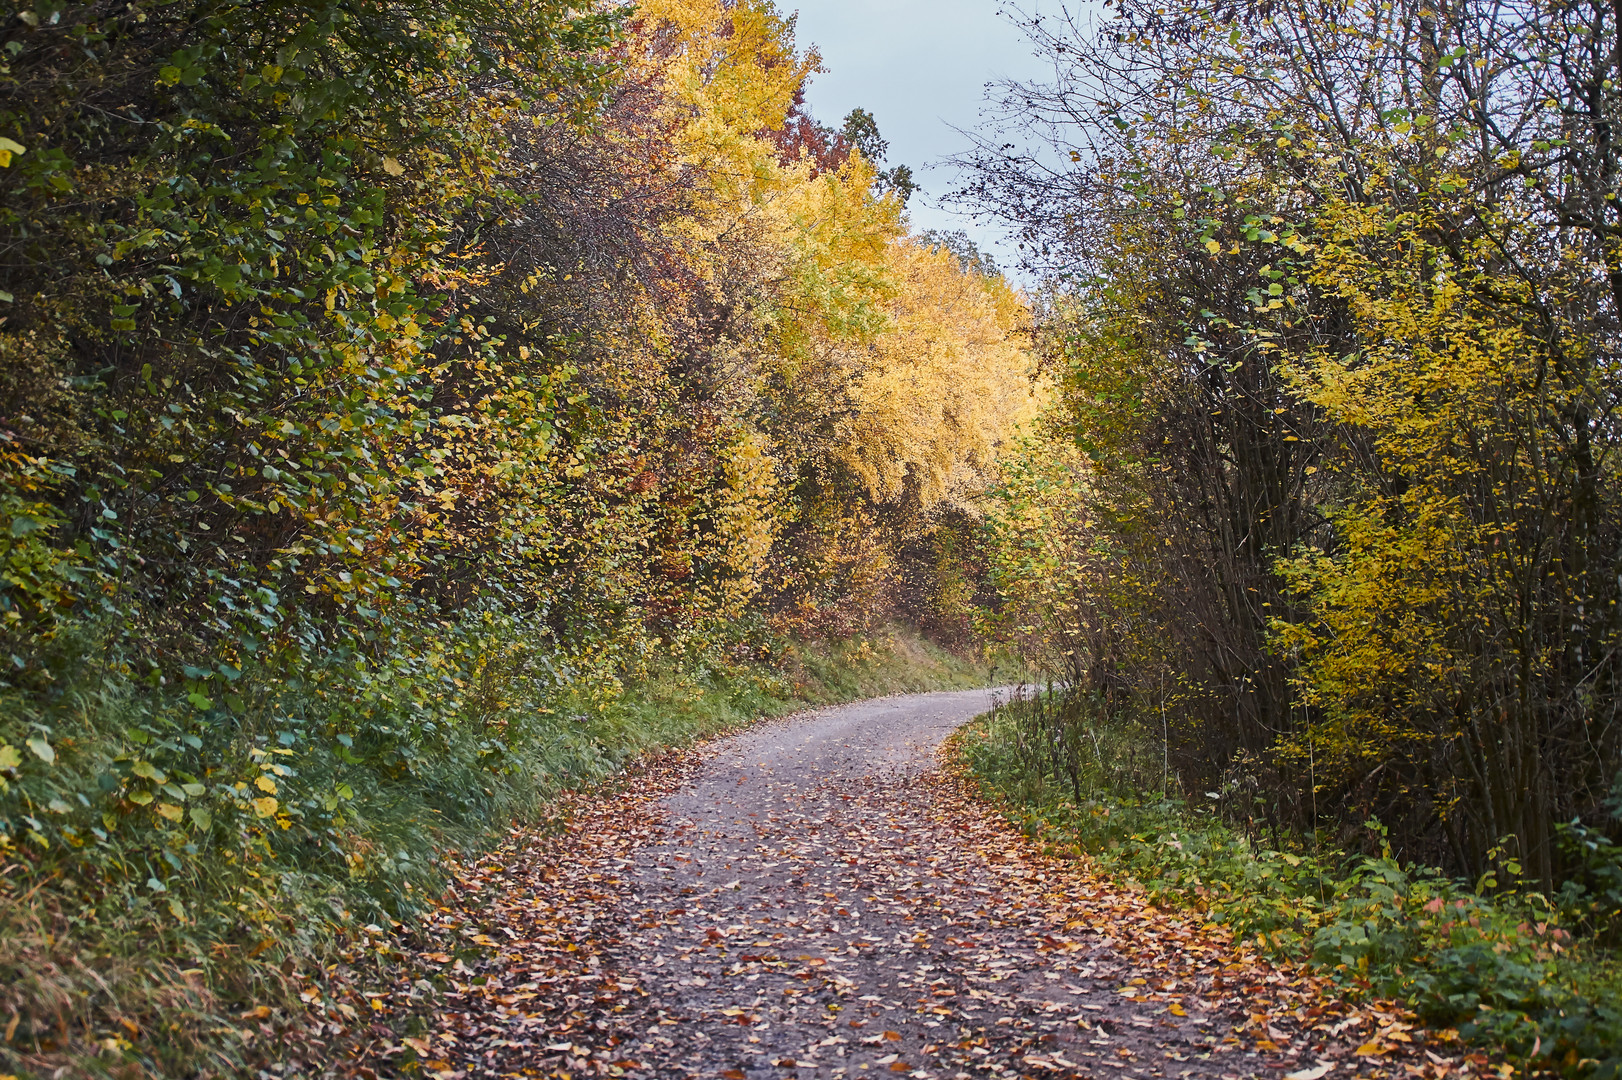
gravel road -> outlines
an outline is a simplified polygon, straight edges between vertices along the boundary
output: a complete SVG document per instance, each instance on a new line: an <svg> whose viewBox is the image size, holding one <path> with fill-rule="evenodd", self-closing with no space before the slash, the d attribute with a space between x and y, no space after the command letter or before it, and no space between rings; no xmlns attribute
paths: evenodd
<svg viewBox="0 0 1622 1080"><path fill-rule="evenodd" d="M929 779L938 745L956 726L991 708L993 692L983 690L878 699L801 716L723 741L694 783L670 800L664 835L641 848L627 874L634 918L613 959L648 992L649 1023L637 1034L638 1075L713 1077L848 1076L905 1073L917 1078L1005 1074L1075 1074L1174 1076L1251 1074L1257 1063L1210 1055L1212 1016L1177 1017L1124 1003L1116 989L1139 973L1098 934L1068 935L1052 910L1022 903L1034 893L1031 870L1005 850L983 850L939 804Z"/></svg>
<svg viewBox="0 0 1622 1080"><path fill-rule="evenodd" d="M461 902L441 909L441 932L421 959L442 971L443 996L411 999L415 1008L433 1008L412 1048L438 1080L495 1077L766 1080L908 1075L916 1080L1029 1077L1326 1078L1466 1075L1424 1057L1423 1036L1402 1015L1325 999L1323 981L1269 967L1188 913L1157 911L1132 889L1040 852L936 763L936 750L954 728L991 707L994 692L982 690L878 699L768 722L710 744L615 794L581 799L567 829L540 840L522 835L463 875ZM486 948L469 967L449 953L458 939Z"/></svg>

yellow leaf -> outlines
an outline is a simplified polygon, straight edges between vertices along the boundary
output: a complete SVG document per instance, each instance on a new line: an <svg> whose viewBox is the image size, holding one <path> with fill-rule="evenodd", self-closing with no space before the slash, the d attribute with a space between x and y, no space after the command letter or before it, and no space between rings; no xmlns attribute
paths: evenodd
<svg viewBox="0 0 1622 1080"><path fill-rule="evenodd" d="M255 786L264 792L274 794L277 790L277 786L274 780L267 774L262 774L255 780Z"/></svg>
<svg viewBox="0 0 1622 1080"><path fill-rule="evenodd" d="M183 813L180 807L170 803L164 802L159 804L155 807L155 811L161 816L169 820L178 822L181 818Z"/></svg>
<svg viewBox="0 0 1622 1080"><path fill-rule="evenodd" d="M390 176L397 177L403 175L405 169L398 160L392 157L384 157L382 163L384 171Z"/></svg>
<svg viewBox="0 0 1622 1080"><path fill-rule="evenodd" d="M1188 1015L1185 1009L1180 1004L1174 1003L1169 1006L1168 1010L1172 1016L1185 1017Z"/></svg>
<svg viewBox="0 0 1622 1080"><path fill-rule="evenodd" d="M277 811L279 804L275 798L267 797L252 799L252 804L257 815L262 818L268 818Z"/></svg>
<svg viewBox="0 0 1622 1080"><path fill-rule="evenodd" d="M1368 1042L1359 1046L1355 1052L1357 1056L1369 1056L1381 1054L1385 1052L1384 1048L1374 1042Z"/></svg>

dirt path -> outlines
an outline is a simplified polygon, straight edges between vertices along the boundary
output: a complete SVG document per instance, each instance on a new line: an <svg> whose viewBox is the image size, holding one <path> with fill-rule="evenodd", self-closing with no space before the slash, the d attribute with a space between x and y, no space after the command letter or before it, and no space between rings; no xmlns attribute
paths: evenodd
<svg viewBox="0 0 1622 1080"><path fill-rule="evenodd" d="M1046 858L935 764L935 751L953 728L990 707L988 691L885 698L766 724L649 773L616 799L582 802L562 836L541 844L525 836L463 879L464 901L446 908L426 964L438 969L443 990L428 996L424 981L401 1006L432 1017L422 1034L374 1050L384 1072L418 1060L430 1075L761 1078L908 1075L915 1078L990 1076L1325 1077L1468 1074L1473 1064L1431 1052L1400 1015L1326 1001L1319 980L1266 967L1199 920L1149 909L1135 893L1089 876L1075 864Z"/></svg>

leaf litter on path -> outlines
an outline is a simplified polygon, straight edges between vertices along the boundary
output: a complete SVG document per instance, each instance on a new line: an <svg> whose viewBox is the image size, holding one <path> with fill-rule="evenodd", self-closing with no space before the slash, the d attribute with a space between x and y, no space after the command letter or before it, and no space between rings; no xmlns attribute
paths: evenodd
<svg viewBox="0 0 1622 1080"><path fill-rule="evenodd" d="M1047 856L1005 820L952 761L931 759L942 735L982 706L967 695L922 695L801 716L646 763L614 790L568 798L556 828L521 831L456 877L415 957L423 975L380 1001L399 1034L373 1039L349 1068L363 1075L419 1074L450 1080L481 1077L907 1077L1278 1077L1284 1080L1509 1075L1461 1048L1452 1032L1425 1032L1405 1010L1382 1002L1346 1004L1322 976L1270 963L1194 913L1154 908L1134 889L1091 873L1085 863Z"/></svg>

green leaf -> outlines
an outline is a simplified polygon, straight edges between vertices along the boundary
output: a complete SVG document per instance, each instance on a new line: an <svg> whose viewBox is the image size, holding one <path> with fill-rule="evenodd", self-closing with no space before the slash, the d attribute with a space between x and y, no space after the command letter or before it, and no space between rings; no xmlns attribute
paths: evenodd
<svg viewBox="0 0 1622 1080"><path fill-rule="evenodd" d="M148 779L160 784L164 783L167 779L165 775L148 761L137 761L131 769L131 773L136 776Z"/></svg>
<svg viewBox="0 0 1622 1080"><path fill-rule="evenodd" d="M20 537L49 528L49 523L40 518L25 514L15 517L12 521L10 527L10 535L15 538Z"/></svg>
<svg viewBox="0 0 1622 1080"><path fill-rule="evenodd" d="M35 737L27 740L26 745L38 758L47 764L54 764L56 757L55 749L42 737Z"/></svg>
<svg viewBox="0 0 1622 1080"><path fill-rule="evenodd" d="M0 744L0 770L15 770L21 763L21 755L17 748L9 744Z"/></svg>
<svg viewBox="0 0 1622 1080"><path fill-rule="evenodd" d="M189 811L192 822L200 829L206 831L212 827L212 817L210 811L201 807L194 807Z"/></svg>

